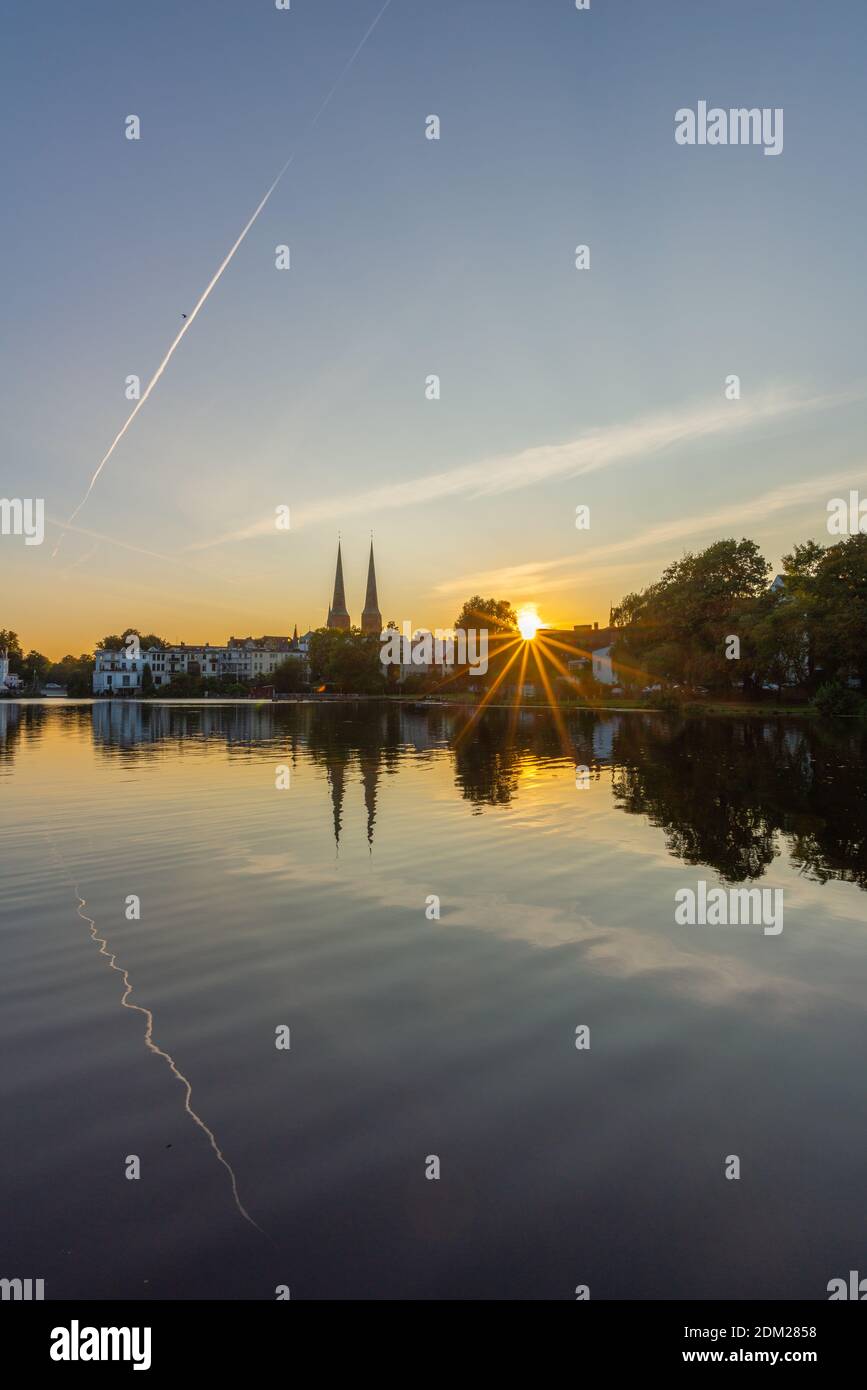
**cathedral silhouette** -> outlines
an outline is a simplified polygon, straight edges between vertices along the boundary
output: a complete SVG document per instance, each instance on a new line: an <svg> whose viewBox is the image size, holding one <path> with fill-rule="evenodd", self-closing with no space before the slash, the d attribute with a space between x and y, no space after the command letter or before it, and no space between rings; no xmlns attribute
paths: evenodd
<svg viewBox="0 0 867 1390"><path fill-rule="evenodd" d="M329 608L326 626L330 629L349 631L351 625L351 619L346 605L342 561L341 544L339 540L332 602ZM382 618L378 604L373 542L371 537L365 605L361 617L361 629L364 633L380 635L382 629Z"/></svg>

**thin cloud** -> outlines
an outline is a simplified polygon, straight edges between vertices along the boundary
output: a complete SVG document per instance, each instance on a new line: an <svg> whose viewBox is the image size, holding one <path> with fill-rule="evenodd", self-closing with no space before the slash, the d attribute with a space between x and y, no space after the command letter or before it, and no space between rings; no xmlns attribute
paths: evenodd
<svg viewBox="0 0 867 1390"><path fill-rule="evenodd" d="M177 566L205 580L210 584L226 584L231 586L251 582L254 576L246 575L240 578L226 574L224 570L217 574L206 571L177 555L172 555L154 551L127 541L114 534L103 533L79 526L70 524L49 516L46 520L47 524L63 532L69 531L74 534L90 538L98 543L103 543L168 565ZM96 547L63 570L63 574L93 558Z"/></svg>
<svg viewBox="0 0 867 1390"><path fill-rule="evenodd" d="M628 564L599 565L620 554L631 554L680 540L694 543L712 533L745 524L753 526L778 513L832 495L836 490L864 482L865 467L831 475L825 474L778 487L760 495L710 512L661 523L615 543L587 551L580 569L566 569L575 563L575 554L467 574L439 583L432 592L441 595L510 587L518 591L546 592L587 579L596 580L644 566L647 560L634 559Z"/></svg>
<svg viewBox="0 0 867 1390"><path fill-rule="evenodd" d="M639 458L644 459L679 445L747 429L802 412L827 408L856 397L842 394L807 398L788 392L768 392L750 402L716 402L681 411L648 416L630 424L591 429L575 439L557 445L541 445L399 483L391 483L360 493L328 496L292 509L293 528L356 515L376 516L384 511L430 503L465 493L477 498L528 488L552 479L580 476ZM200 550L275 533L272 515L187 547L191 550Z"/></svg>
<svg viewBox="0 0 867 1390"><path fill-rule="evenodd" d="M552 561L534 561L462 575L442 582L435 586L432 592L440 596L473 593L489 593L499 591L509 591L518 599L560 589L564 584L588 580L599 581L609 577L620 576L632 569L643 567L644 561L601 566L596 564L566 574L555 572L575 563L575 555L571 554Z"/></svg>

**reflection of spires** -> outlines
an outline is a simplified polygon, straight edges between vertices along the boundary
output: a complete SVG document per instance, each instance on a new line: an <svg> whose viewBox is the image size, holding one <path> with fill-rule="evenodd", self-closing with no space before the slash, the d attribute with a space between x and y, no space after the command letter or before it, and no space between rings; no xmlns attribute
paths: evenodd
<svg viewBox="0 0 867 1390"><path fill-rule="evenodd" d="M365 606L361 617L361 625L363 633L372 633L378 636L382 630L382 617L378 605L377 590L373 548L373 542L371 537Z"/></svg>
<svg viewBox="0 0 867 1390"><path fill-rule="evenodd" d="M364 798L367 811L367 836L369 848L372 850L376 809L376 796L380 770L381 753L378 749L362 752L359 759L364 790Z"/></svg>
<svg viewBox="0 0 867 1390"><path fill-rule="evenodd" d="M351 625L349 613L346 607L342 563L341 546L339 542L332 604L329 609L327 627L342 630L348 630Z"/></svg>
<svg viewBox="0 0 867 1390"><path fill-rule="evenodd" d="M345 787L345 775L346 761L345 757L328 758L327 771L331 792L333 810L334 830L336 847L339 851L339 840L342 823L342 810Z"/></svg>

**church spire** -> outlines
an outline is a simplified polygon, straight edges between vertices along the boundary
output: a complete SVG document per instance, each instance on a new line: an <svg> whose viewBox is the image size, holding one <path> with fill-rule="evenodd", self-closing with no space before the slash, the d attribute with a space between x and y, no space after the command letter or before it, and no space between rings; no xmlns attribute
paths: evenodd
<svg viewBox="0 0 867 1390"><path fill-rule="evenodd" d="M382 617L378 606L377 589L372 536L371 538L365 607L362 614L361 625L363 633L372 633L378 636L382 630Z"/></svg>
<svg viewBox="0 0 867 1390"><path fill-rule="evenodd" d="M331 629L348 630L351 625L350 617L346 607L342 563L341 546L339 540L333 598L329 609L327 625Z"/></svg>

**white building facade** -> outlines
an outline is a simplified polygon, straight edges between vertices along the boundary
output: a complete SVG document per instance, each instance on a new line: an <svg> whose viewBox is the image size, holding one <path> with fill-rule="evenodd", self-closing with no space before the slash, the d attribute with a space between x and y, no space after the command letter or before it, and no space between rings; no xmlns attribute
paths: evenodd
<svg viewBox="0 0 867 1390"><path fill-rule="evenodd" d="M225 677L257 683L265 683L283 661L293 659L306 666L306 660L299 644L286 637L267 637L262 639L230 639L225 646L179 644L162 648L151 647L136 657L127 656L125 651L97 651L93 680L93 693L104 695L141 693L145 665L150 667L154 689L166 688L178 675L211 679Z"/></svg>
<svg viewBox="0 0 867 1390"><path fill-rule="evenodd" d="M7 650L0 650L0 689L13 690L17 689L21 683L20 679L17 675L10 673L10 663Z"/></svg>
<svg viewBox="0 0 867 1390"><path fill-rule="evenodd" d="M93 676L93 693L97 695L134 694L140 691L145 661L143 657L135 658L128 657L124 651L108 651L98 650L95 655L95 666Z"/></svg>
<svg viewBox="0 0 867 1390"><path fill-rule="evenodd" d="M612 645L599 648L592 653L592 672L594 680L607 685L612 685L616 683L616 678L613 666L612 653Z"/></svg>

